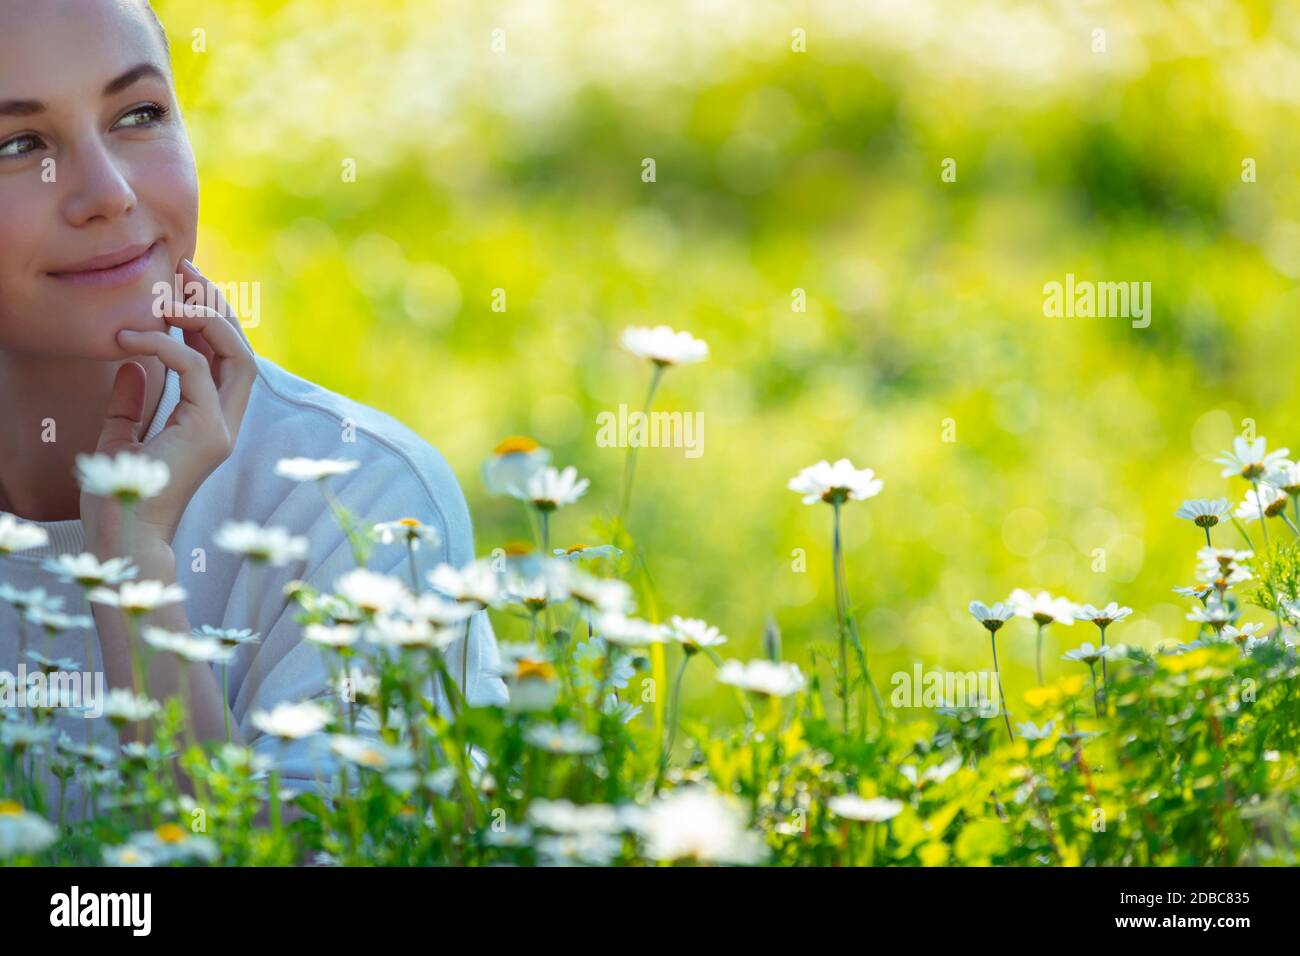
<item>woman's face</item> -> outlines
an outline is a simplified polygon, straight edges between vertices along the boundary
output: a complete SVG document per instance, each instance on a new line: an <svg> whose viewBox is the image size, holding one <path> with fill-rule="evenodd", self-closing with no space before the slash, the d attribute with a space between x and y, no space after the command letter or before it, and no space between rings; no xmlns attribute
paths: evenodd
<svg viewBox="0 0 1300 956"><path fill-rule="evenodd" d="M164 42L140 0L0 0L0 350L110 360L128 357L115 342L119 329L165 330L164 320L154 314L155 284L173 285L179 259L193 257L198 215L198 186L192 151L177 108Z"/></svg>

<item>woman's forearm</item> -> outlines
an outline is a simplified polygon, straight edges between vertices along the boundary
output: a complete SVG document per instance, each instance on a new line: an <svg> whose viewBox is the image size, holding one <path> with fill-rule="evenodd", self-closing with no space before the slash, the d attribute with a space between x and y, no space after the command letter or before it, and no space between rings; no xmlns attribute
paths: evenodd
<svg viewBox="0 0 1300 956"><path fill-rule="evenodd" d="M224 739L228 708L219 683L211 668L205 664L184 664L173 652L152 653L147 673L148 695L159 702L178 695L185 704L190 728L196 741ZM134 688L132 640L143 642L140 633L131 638L122 614L116 607L93 604L93 614L103 657L106 682L110 688ZM167 542L147 536L132 545L130 558L139 567L139 579L174 583L176 579L174 554ZM148 617L151 625L187 635L192 630L183 606L178 603L158 609ZM230 720L232 742L241 742L235 722ZM181 693L182 672L186 679L186 689ZM134 728L129 724L127 730L134 734ZM137 692L144 693L145 688L136 688Z"/></svg>

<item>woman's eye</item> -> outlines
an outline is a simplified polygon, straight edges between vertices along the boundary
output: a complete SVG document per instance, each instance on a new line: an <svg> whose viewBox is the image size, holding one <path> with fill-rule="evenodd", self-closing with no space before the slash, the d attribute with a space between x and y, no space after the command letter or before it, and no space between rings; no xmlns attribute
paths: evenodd
<svg viewBox="0 0 1300 956"><path fill-rule="evenodd" d="M36 136L28 134L24 134L0 143L0 158L17 157L23 156L40 149L42 144Z"/></svg>
<svg viewBox="0 0 1300 956"><path fill-rule="evenodd" d="M163 120L169 112L168 108L159 104L152 103L132 108L119 119L113 128L135 128L155 125Z"/></svg>

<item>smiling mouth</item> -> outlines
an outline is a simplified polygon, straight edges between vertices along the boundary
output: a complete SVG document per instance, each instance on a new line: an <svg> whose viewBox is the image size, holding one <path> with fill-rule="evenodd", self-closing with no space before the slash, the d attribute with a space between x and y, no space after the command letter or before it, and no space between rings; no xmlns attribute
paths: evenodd
<svg viewBox="0 0 1300 956"><path fill-rule="evenodd" d="M129 284L145 273L160 243L156 241L145 247L136 246L90 260L71 269L48 273L52 278L72 285L105 288Z"/></svg>

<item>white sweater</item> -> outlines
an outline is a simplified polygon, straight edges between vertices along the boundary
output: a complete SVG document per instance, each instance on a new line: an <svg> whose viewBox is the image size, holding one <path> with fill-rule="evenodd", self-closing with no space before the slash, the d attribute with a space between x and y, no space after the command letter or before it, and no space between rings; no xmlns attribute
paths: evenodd
<svg viewBox="0 0 1300 956"><path fill-rule="evenodd" d="M320 741L280 746L253 727L249 716L256 710L334 693L318 649L300 640L300 627L281 592L284 585L295 578L325 590L355 564L348 544L314 483L300 483L274 475L276 461L290 457L354 459L360 468L329 481L339 501L367 523L413 516L437 528L441 541L435 550L423 545L416 554L420 576L442 561L460 567L474 557L471 524L464 497L448 464L436 450L393 418L304 380L258 356L258 373L232 454L201 485L182 516L172 543L177 563L177 580L187 591L185 606L191 626L249 628L262 635L261 642L240 647L229 674L229 705L243 737L255 749L278 759L285 787L304 789L335 769ZM307 560L268 569L254 608L251 565L213 545L214 534L229 519L283 526L311 542ZM0 579L24 589L39 586L64 597L65 612L90 614L78 586L61 584L39 566L46 557L84 551L81 521L36 522L49 533L49 545L0 560ZM505 704L508 692L499 676L499 654L487 615L480 612L472 622L467 696L474 705ZM82 663L82 671L103 671L97 640L93 644L95 660L86 666L85 631L67 632L47 645L40 631L29 626L27 648ZM0 670L17 671L17 619L9 605L0 603ZM405 544L375 545L369 567L409 580ZM161 400L146 437L159 432L180 399L177 375L169 371ZM117 753L117 737L106 719L95 719L95 741ZM86 719L68 716L57 723L76 743L85 743ZM448 668L459 682L465 643L462 637L448 651ZM81 798L69 784L67 818L76 818ZM200 553L207 565L200 573L193 570Z"/></svg>

